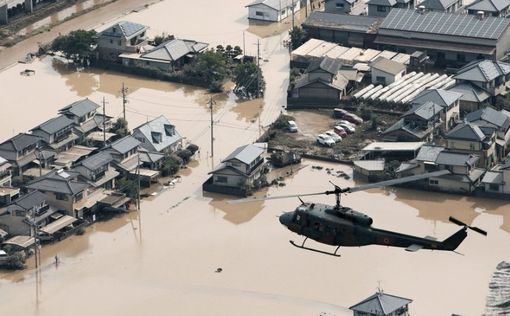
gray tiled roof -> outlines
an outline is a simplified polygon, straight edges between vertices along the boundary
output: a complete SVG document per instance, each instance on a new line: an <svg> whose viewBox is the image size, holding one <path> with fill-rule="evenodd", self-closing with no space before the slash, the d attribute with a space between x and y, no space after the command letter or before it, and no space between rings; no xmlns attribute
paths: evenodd
<svg viewBox="0 0 510 316"><path fill-rule="evenodd" d="M8 210L9 210L15 206L17 206L27 211L31 209L35 206L41 205L41 204L45 203L46 199L46 195L38 191L33 191L26 194L19 198L11 204L8 208Z"/></svg>
<svg viewBox="0 0 510 316"><path fill-rule="evenodd" d="M413 114L424 119L425 120L431 120L436 114L436 116L442 111L443 107L430 101L428 101L422 104L415 104L410 110L406 112L403 116L408 116Z"/></svg>
<svg viewBox="0 0 510 316"><path fill-rule="evenodd" d="M377 69L386 73L396 75L406 70L406 66L404 64L382 57L380 57L370 64L370 68Z"/></svg>
<svg viewBox="0 0 510 316"><path fill-rule="evenodd" d="M333 75L336 75L341 65L338 59L334 59L326 56L320 59L314 59L310 64L306 71L307 72L312 72L320 69L325 71Z"/></svg>
<svg viewBox="0 0 510 316"><path fill-rule="evenodd" d="M106 151L102 151L87 158L83 160L78 164L90 170L95 170L111 162L113 159L112 155Z"/></svg>
<svg viewBox="0 0 510 316"><path fill-rule="evenodd" d="M0 144L0 149L8 151L20 151L41 141L41 138L37 136L29 134L23 133L21 133L17 135Z"/></svg>
<svg viewBox="0 0 510 316"><path fill-rule="evenodd" d="M508 0L483 0L475 2L474 3L470 5L465 9L476 11L481 11L498 13L509 6L510 5L510 1Z"/></svg>
<svg viewBox="0 0 510 316"><path fill-rule="evenodd" d="M78 174L74 172L70 171L65 171L62 169L52 171L46 175L35 179L26 186L29 189L53 192L74 195L83 191L89 187L89 185L83 182L77 181L76 178Z"/></svg>
<svg viewBox="0 0 510 316"><path fill-rule="evenodd" d="M457 0L425 0L419 5L423 5L426 9L433 10L445 11L446 10L451 6L457 2Z"/></svg>
<svg viewBox="0 0 510 316"><path fill-rule="evenodd" d="M370 0L366 3L369 5L375 5L386 6L393 7L398 2L395 0Z"/></svg>
<svg viewBox="0 0 510 316"><path fill-rule="evenodd" d="M310 78L309 74L304 74L306 75L301 76L295 84L295 88L298 89L309 85L315 83L320 83L327 86L340 91L343 91L346 87L348 83L348 79L347 79L343 76L339 74L333 81L334 82L330 83L318 77L311 79Z"/></svg>
<svg viewBox="0 0 510 316"><path fill-rule="evenodd" d="M356 15L338 14L322 12L318 11L313 11L307 18L303 23L303 26L314 27L318 27L336 30L348 30L362 32L366 33L368 31L373 27L375 27L380 20L383 20L381 18L365 16Z"/></svg>
<svg viewBox="0 0 510 316"><path fill-rule="evenodd" d="M112 149L122 154L124 154L128 152L136 147L140 145L140 141L139 141L132 136L128 135L112 143L110 146Z"/></svg>
<svg viewBox="0 0 510 316"><path fill-rule="evenodd" d="M484 176L481 182L483 183L492 184L502 184L503 182L503 174L504 173L500 172L487 171Z"/></svg>
<svg viewBox="0 0 510 316"><path fill-rule="evenodd" d="M248 144L250 145L246 145L239 147L223 160L221 161L224 162L231 160L236 159L246 164L250 164L261 155L264 151L262 148L252 144Z"/></svg>
<svg viewBox="0 0 510 316"><path fill-rule="evenodd" d="M254 5L261 4L267 5L267 6L276 10L279 10L292 5L292 4L298 2L294 0L256 0L245 7L249 7Z"/></svg>
<svg viewBox="0 0 510 316"><path fill-rule="evenodd" d="M355 305L349 307L349 309L357 312L366 313L372 315L388 315L405 306L412 302L412 300L405 298L396 296L381 292L378 292L370 297Z"/></svg>
<svg viewBox="0 0 510 316"><path fill-rule="evenodd" d="M472 166L478 161L479 157L475 155L471 154L445 151L443 151L438 154L438 156L436 160L436 164L440 165L455 166L463 166L467 165Z"/></svg>
<svg viewBox="0 0 510 316"><path fill-rule="evenodd" d="M418 161L434 162L436 161L439 154L440 153L445 149L444 147L436 146L425 145L423 146L422 146L415 159Z"/></svg>
<svg viewBox="0 0 510 316"><path fill-rule="evenodd" d="M447 133L446 138L463 139L465 140L482 141L485 139L485 135L482 131L479 126L469 123L461 123Z"/></svg>
<svg viewBox="0 0 510 316"><path fill-rule="evenodd" d="M33 131L39 129L49 134L53 134L61 130L62 129L73 125L73 121L66 117L66 116L61 115L59 116L51 119L32 129L30 130Z"/></svg>
<svg viewBox="0 0 510 316"><path fill-rule="evenodd" d="M172 39L145 53L140 56L143 58L147 58L166 61L175 61L191 53L195 54L207 48L208 44L191 40L176 39Z"/></svg>
<svg viewBox="0 0 510 316"><path fill-rule="evenodd" d="M499 39L510 24L510 19L492 17L488 17L481 19L473 15L465 15L431 11L433 12L420 13L412 9L393 8L386 17L380 26L379 30L387 29L392 30L444 35L458 36L474 38L491 39Z"/></svg>
<svg viewBox="0 0 510 316"><path fill-rule="evenodd" d="M488 82L492 81L498 77L506 75L510 73L510 64L498 61L486 60L480 61L474 61L466 65L460 69L454 77L454 79L458 79L471 81Z"/></svg>
<svg viewBox="0 0 510 316"><path fill-rule="evenodd" d="M74 115L78 117L81 117L99 108L99 105L92 101L87 98L82 100L74 102L71 104L59 110L60 114L65 114L69 113Z"/></svg>
<svg viewBox="0 0 510 316"><path fill-rule="evenodd" d="M467 114L465 118L468 122L485 121L502 130L506 132L510 127L510 118L505 115L499 111L496 110L490 107L486 107L486 108L475 111Z"/></svg>
<svg viewBox="0 0 510 316"><path fill-rule="evenodd" d="M99 33L100 37L102 35L114 37L122 37L129 38L142 32L146 30L148 27L140 24L126 21L121 21L114 25Z"/></svg>
<svg viewBox="0 0 510 316"><path fill-rule="evenodd" d="M470 82L462 82L464 83L457 84L449 89L448 91L456 92L462 94L460 99L464 101L477 102L477 103L482 102L490 98L490 94L489 94L484 90L475 85Z"/></svg>
<svg viewBox="0 0 510 316"><path fill-rule="evenodd" d="M145 137L146 141L152 145L156 151L160 152L164 150L178 142L181 141L182 137L176 129L165 116L162 115L154 119L135 128L133 132L139 132ZM159 140L157 143L153 137L153 133L158 133ZM140 145L144 147L143 141ZM173 131L173 134L169 133Z"/></svg>
<svg viewBox="0 0 510 316"><path fill-rule="evenodd" d="M429 101L444 107L448 107L461 98L462 94L454 91L438 89L428 89L419 93L411 102L417 104L424 103Z"/></svg>

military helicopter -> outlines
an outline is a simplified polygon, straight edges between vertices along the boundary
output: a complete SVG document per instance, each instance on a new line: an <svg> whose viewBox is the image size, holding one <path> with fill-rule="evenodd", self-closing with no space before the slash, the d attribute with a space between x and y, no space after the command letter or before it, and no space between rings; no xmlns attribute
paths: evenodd
<svg viewBox="0 0 510 316"><path fill-rule="evenodd" d="M479 228L470 226L452 217L448 218L451 222L463 227L444 241L439 241L429 236L423 238L391 231L384 230L372 227L373 219L362 213L341 205L341 194L355 192L374 188L420 180L435 176L449 174L449 170L442 170L418 175L347 188L341 188L330 181L335 189L323 192L293 195L240 199L232 203L240 203L259 200L265 200L298 197L301 203L294 211L286 212L279 216L279 221L291 231L305 237L302 243L298 244L290 239L290 243L297 248L339 257L338 251L341 246L351 247L356 246L379 245L406 248L405 250L413 252L423 249L451 251L458 253L456 249L467 236L467 228L484 235L488 233ZM335 194L336 202L334 206L318 203L307 203L302 200L302 196L327 195ZM308 238L327 245L338 246L334 252L328 252L308 247L304 245Z"/></svg>

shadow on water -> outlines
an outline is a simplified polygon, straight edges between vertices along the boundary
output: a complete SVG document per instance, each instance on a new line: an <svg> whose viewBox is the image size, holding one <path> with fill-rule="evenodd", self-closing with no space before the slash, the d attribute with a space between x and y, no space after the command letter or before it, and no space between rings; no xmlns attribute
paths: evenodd
<svg viewBox="0 0 510 316"><path fill-rule="evenodd" d="M235 200L231 196L221 195L223 194L208 193L204 193L203 197L212 198L209 204L211 206L211 210L215 213L218 211L224 213L223 219L236 225L242 224L250 221L257 216L263 208L264 204L264 201L259 201L241 204L229 204L228 201ZM266 193L268 189L265 189L260 192Z"/></svg>

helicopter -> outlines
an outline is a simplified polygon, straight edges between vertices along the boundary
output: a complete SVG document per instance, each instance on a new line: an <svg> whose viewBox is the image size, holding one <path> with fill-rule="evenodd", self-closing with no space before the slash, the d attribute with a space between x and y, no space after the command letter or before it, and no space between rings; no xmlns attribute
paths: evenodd
<svg viewBox="0 0 510 316"><path fill-rule="evenodd" d="M362 213L341 205L341 194L355 192L380 187L404 183L449 174L449 170L442 170L433 172L352 187L342 188L329 181L335 189L322 192L314 193L256 198L247 198L235 201L233 203L242 203L252 201L298 197L301 203L294 211L286 212L279 216L280 223L296 234L306 237L301 244L289 241L295 247L306 250L339 257L338 251L341 246L350 247L356 247L370 245L380 245L404 248L408 251L413 252L423 249L451 251L459 253L455 251L466 237L468 229L486 236L487 232L477 227L470 226L453 217L448 218L453 223L463 227L443 241L439 241L432 237L428 236L424 238L376 228L372 226L373 219ZM336 204L332 206L320 203L312 203L304 202L300 197L319 195L336 195ZM328 252L304 246L308 238L327 245L337 246L334 252Z"/></svg>

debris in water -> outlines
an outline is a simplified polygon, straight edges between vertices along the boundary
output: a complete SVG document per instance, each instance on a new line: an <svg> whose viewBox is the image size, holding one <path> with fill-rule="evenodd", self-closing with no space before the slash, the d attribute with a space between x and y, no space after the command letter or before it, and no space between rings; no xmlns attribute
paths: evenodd
<svg viewBox="0 0 510 316"><path fill-rule="evenodd" d="M216 269L215 272L216 273L220 273L224 270L220 267Z"/></svg>
<svg viewBox="0 0 510 316"><path fill-rule="evenodd" d="M496 269L489 284L489 294L487 298L486 305L486 315L505 315L510 314L510 263L503 261L498 264Z"/></svg>

